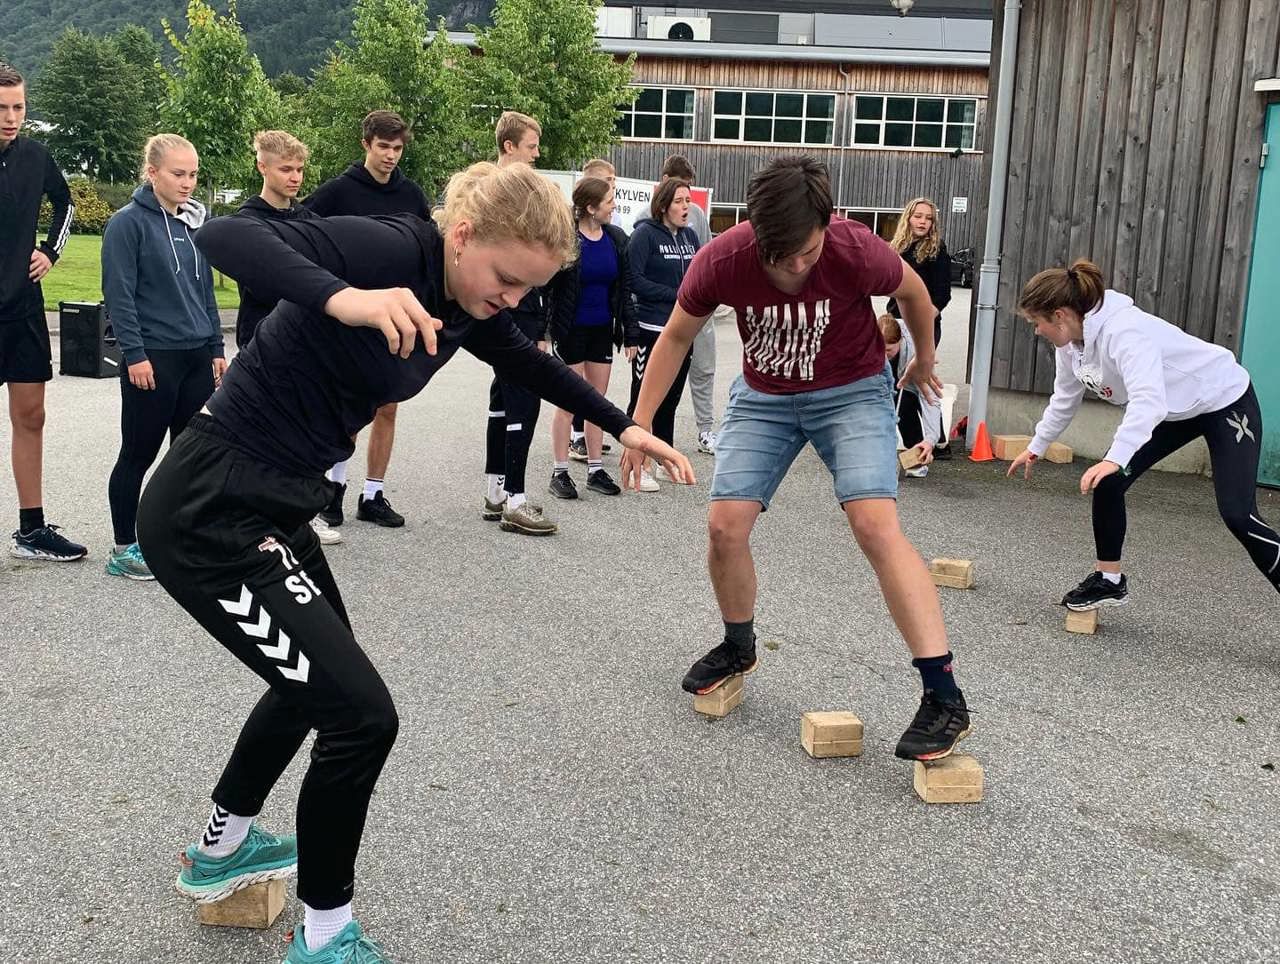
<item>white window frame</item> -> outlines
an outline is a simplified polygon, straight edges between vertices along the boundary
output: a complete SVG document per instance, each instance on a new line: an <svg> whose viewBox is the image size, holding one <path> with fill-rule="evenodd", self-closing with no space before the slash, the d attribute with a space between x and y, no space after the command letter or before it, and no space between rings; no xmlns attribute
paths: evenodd
<svg viewBox="0 0 1280 964"><path fill-rule="evenodd" d="M984 98L978 96L871 91L850 92L850 123L847 147L858 150L918 151L942 153L953 153L957 148L946 146L948 128L973 128L973 146L959 148L965 153L980 153L979 138L979 104ZM922 124L928 125L939 124L942 128L942 145L936 147L915 145L915 128ZM887 116L887 98L914 100L915 104L911 121L889 120ZM912 129L912 145L889 145L885 143L885 125L890 124L910 124ZM943 118L941 122L916 120L920 100L943 100ZM973 124L947 121L952 102L965 102L974 104L974 119ZM858 98L876 97L881 99L881 117L877 120L858 118ZM860 143L856 140L859 125L876 125L879 129L879 138L877 143Z"/></svg>
<svg viewBox="0 0 1280 964"><path fill-rule="evenodd" d="M627 86L641 91L650 90L659 90L663 92L661 112L636 110L636 101L619 108L619 121L625 116L630 115L632 134L619 134L622 140L696 142L697 104L697 88L675 85L662 85L635 83ZM689 92L693 99L692 109L688 112L667 112L667 91ZM659 135L655 137L634 135L636 115L648 117L658 117L660 125ZM668 117L688 118L690 134L688 138L674 138L666 136L666 124Z"/></svg>
<svg viewBox="0 0 1280 964"><path fill-rule="evenodd" d="M753 145L758 146L797 147L836 149L840 146L836 139L837 113L839 102L836 92L819 90L718 87L711 89L712 109L710 137L710 143ZM771 136L778 121L799 121L801 128L801 141L761 141L745 139L745 128L748 117L753 120L764 119L759 115L747 115L746 110L747 97L752 94L765 94L774 97L773 112L769 118L772 125ZM776 112L776 100L778 95L799 95L805 97L801 117L779 117ZM810 122L827 123L831 125L832 137L830 142L814 143L803 140L805 125ZM717 113L715 102L717 94L742 94L740 113L734 114ZM809 98L815 96L831 98L832 112L830 117L812 116L808 115ZM739 135L735 138L717 137L716 122L720 120L736 120L739 125Z"/></svg>

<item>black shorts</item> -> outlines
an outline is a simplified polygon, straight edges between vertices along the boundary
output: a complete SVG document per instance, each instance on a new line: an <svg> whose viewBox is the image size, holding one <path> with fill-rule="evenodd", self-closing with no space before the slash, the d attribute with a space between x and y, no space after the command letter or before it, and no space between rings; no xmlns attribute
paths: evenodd
<svg viewBox="0 0 1280 964"><path fill-rule="evenodd" d="M571 326L564 338L556 340L554 346L556 355L568 366L585 362L611 364L613 357L612 328L608 325L590 326L575 326Z"/></svg>
<svg viewBox="0 0 1280 964"><path fill-rule="evenodd" d="M30 313L25 319L0 320L0 383L43 383L52 380L51 350L48 326L43 311Z"/></svg>

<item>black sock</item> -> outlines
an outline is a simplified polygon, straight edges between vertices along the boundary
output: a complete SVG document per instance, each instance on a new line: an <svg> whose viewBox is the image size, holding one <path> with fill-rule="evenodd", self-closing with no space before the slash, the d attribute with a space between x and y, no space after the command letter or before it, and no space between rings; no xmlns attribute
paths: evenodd
<svg viewBox="0 0 1280 964"><path fill-rule="evenodd" d="M733 644L739 649L746 650L753 647L755 640L755 635L753 631L753 618L743 622L737 623L725 621L725 640Z"/></svg>
<svg viewBox="0 0 1280 964"><path fill-rule="evenodd" d="M35 530L43 527L45 523L42 506L32 508L20 508L19 532L24 535L28 535Z"/></svg>
<svg viewBox="0 0 1280 964"><path fill-rule="evenodd" d="M918 669L921 675L924 689L945 697L953 695L958 692L952 670L953 655L949 652L941 656L912 659L912 665Z"/></svg>

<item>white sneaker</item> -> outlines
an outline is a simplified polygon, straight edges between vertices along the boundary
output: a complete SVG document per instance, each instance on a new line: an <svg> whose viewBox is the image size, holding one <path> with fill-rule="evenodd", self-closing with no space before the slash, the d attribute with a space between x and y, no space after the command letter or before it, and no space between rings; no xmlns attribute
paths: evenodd
<svg viewBox="0 0 1280 964"><path fill-rule="evenodd" d="M709 431L703 431L698 434L697 445L699 452L706 454L715 454L718 440L717 432Z"/></svg>
<svg viewBox="0 0 1280 964"><path fill-rule="evenodd" d="M647 471L642 471L639 491L644 492L656 492L660 490L659 484L653 476ZM657 471L662 471L660 467Z"/></svg>
<svg viewBox="0 0 1280 964"><path fill-rule="evenodd" d="M914 478L925 478L928 474L928 465L921 465L905 470L905 475Z"/></svg>
<svg viewBox="0 0 1280 964"><path fill-rule="evenodd" d="M322 545L331 545L338 544L343 542L343 537L341 533L327 524L320 517L316 517L311 520L310 524L316 534L319 541Z"/></svg>

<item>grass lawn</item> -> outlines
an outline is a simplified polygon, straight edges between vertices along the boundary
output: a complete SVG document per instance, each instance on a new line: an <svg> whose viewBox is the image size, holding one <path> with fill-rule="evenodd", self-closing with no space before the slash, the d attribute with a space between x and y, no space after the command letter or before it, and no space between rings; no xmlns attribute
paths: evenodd
<svg viewBox="0 0 1280 964"><path fill-rule="evenodd" d="M69 237L60 259L42 281L46 311L56 311L60 301L97 302L101 300L101 269L100 264L101 236L74 234ZM215 296L219 308L237 308L239 303L239 295L235 283L219 273L215 273Z"/></svg>

